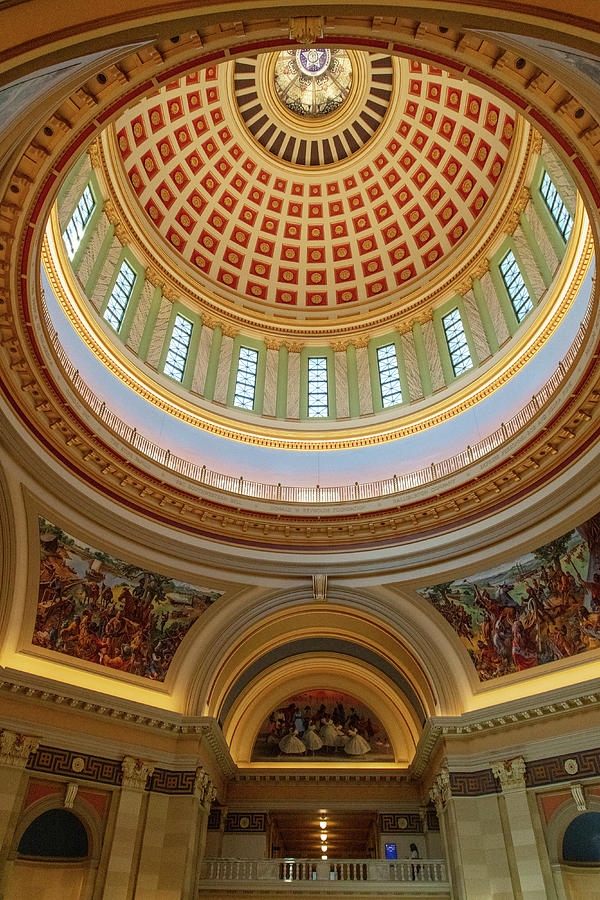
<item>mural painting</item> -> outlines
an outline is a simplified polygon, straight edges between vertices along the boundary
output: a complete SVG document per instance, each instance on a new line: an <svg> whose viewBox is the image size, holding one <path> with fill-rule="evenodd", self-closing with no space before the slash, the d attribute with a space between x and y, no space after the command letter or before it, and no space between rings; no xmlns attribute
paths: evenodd
<svg viewBox="0 0 600 900"><path fill-rule="evenodd" d="M148 571L115 558L109 554L89 547L40 517L39 522L40 554L40 570L37 612L32 644L110 668L159 681L164 680L177 648L193 623L223 593L209 588L197 588L166 576Z"/></svg>
<svg viewBox="0 0 600 900"><path fill-rule="evenodd" d="M300 759L317 762L343 760L364 761L394 761L393 749L386 732L375 714L360 701L348 694L327 690L313 690L294 695L272 711L262 724L255 742L252 754L252 761L272 761L276 759Z"/></svg>
<svg viewBox="0 0 600 900"><path fill-rule="evenodd" d="M455 630L469 651L481 680L487 680L571 656L600 647L600 515L596 515L579 527L510 563L501 565L480 574L432 586L418 591L431 602Z"/></svg>

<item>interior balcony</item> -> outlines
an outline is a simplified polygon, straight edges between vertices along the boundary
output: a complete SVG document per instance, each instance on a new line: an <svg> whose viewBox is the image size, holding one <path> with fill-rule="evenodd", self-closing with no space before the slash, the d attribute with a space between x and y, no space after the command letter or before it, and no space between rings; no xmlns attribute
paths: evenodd
<svg viewBox="0 0 600 900"><path fill-rule="evenodd" d="M276 898L299 894L326 896L367 895L374 898L394 896L426 898L450 898L450 888L445 860L439 859L400 860L302 859L240 859L208 858L203 861L199 891L201 896L226 897L252 893L262 897Z"/></svg>

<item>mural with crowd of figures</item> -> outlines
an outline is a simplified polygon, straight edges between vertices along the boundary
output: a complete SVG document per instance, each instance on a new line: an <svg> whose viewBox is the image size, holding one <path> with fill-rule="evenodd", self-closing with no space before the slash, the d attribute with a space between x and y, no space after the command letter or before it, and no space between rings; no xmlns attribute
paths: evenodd
<svg viewBox="0 0 600 900"><path fill-rule="evenodd" d="M255 742L252 754L252 761L299 759L317 762L341 760L364 761L394 761L393 750L386 732L375 714L360 701L345 693L323 689L303 692L292 696L271 712L262 724Z"/></svg>
<svg viewBox="0 0 600 900"><path fill-rule="evenodd" d="M419 591L445 617L468 649L481 680L487 680L600 648L600 514L558 538L515 560L479 574L432 586Z"/></svg>
<svg viewBox="0 0 600 900"><path fill-rule="evenodd" d="M39 521L40 567L37 613L32 641L34 645L89 662L158 681L164 680L175 653L190 627L222 593L210 588L193 586L120 560L107 553L90 547L40 517Z"/></svg>

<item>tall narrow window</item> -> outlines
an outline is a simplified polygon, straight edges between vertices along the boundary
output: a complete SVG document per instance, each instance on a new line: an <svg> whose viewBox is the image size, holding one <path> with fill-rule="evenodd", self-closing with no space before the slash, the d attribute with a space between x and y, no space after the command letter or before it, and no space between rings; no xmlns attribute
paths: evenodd
<svg viewBox="0 0 600 900"><path fill-rule="evenodd" d="M473 364L469 350L465 332L459 310L456 308L442 318L442 323L444 330L453 370L455 376L459 375L471 368Z"/></svg>
<svg viewBox="0 0 600 900"><path fill-rule="evenodd" d="M179 314L176 317L166 358L164 369L165 374L178 381L182 381L189 349L193 326L191 322Z"/></svg>
<svg viewBox="0 0 600 900"><path fill-rule="evenodd" d="M533 305L514 254L511 249L506 255L500 263L500 271L519 324L533 307Z"/></svg>
<svg viewBox="0 0 600 900"><path fill-rule="evenodd" d="M63 234L63 238L67 251L68 257L72 260L81 242L87 225L95 207L95 200L89 183L85 188L81 197L69 221Z"/></svg>
<svg viewBox="0 0 600 900"><path fill-rule="evenodd" d="M377 356L382 402L383 407L386 408L402 402L402 394L399 375L396 348L394 344L390 344L377 349Z"/></svg>
<svg viewBox="0 0 600 900"><path fill-rule="evenodd" d="M566 208L563 200L547 171L545 171L541 182L540 191L543 198L555 222L560 233L565 240L568 241L573 225L573 220Z"/></svg>
<svg viewBox="0 0 600 900"><path fill-rule="evenodd" d="M123 261L121 266L104 314L104 318L110 323L117 332L121 327L127 306L132 293L136 277L135 272L127 262Z"/></svg>
<svg viewBox="0 0 600 900"><path fill-rule="evenodd" d="M308 360L308 417L328 417L328 392L327 361L326 357L310 357Z"/></svg>
<svg viewBox="0 0 600 900"><path fill-rule="evenodd" d="M234 406L244 409L250 410L254 410L256 384L258 360L258 352L253 349L245 347L240 347L237 372L234 395Z"/></svg>

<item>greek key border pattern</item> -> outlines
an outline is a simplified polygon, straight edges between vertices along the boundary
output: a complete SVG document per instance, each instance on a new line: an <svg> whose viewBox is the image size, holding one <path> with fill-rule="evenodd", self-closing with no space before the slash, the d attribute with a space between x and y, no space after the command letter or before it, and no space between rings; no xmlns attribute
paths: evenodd
<svg viewBox="0 0 600 900"><path fill-rule="evenodd" d="M44 745L40 745L30 756L26 768L32 771L92 781L115 786L120 786L122 782L122 773L120 761L64 749L55 748Z"/></svg>
<svg viewBox="0 0 600 900"><path fill-rule="evenodd" d="M525 784L528 788L544 786L569 781L574 778L581 779L600 777L600 747L583 751L574 751L565 754L532 761L526 763ZM495 793L499 793L501 789L490 768L474 772L450 772L451 793L453 797L472 797ZM576 764L571 773L566 772L565 765L566 760L573 760Z"/></svg>
<svg viewBox="0 0 600 900"><path fill-rule="evenodd" d="M266 813L250 812L230 812L227 816L225 827L225 831L229 833L262 833L266 831L267 818Z"/></svg>
<svg viewBox="0 0 600 900"><path fill-rule="evenodd" d="M479 796L492 793L498 793L500 789L492 773L491 769L486 769L474 772L450 772L450 784L453 797L468 797Z"/></svg>
<svg viewBox="0 0 600 900"><path fill-rule="evenodd" d="M527 787L533 787L567 781L573 778L582 779L594 777L600 777L600 747L589 750L572 752L559 756L542 759L527 763L525 779ZM565 770L565 760L575 760L578 767L577 771L569 774Z"/></svg>
<svg viewBox="0 0 600 900"><path fill-rule="evenodd" d="M153 792L180 795L193 795L196 774L195 771L178 771L155 768L146 789Z"/></svg>
<svg viewBox="0 0 600 900"><path fill-rule="evenodd" d="M424 831L423 822L419 813L411 812L399 812L397 813L381 813L379 817L379 827L381 831L388 833L421 833Z"/></svg>

